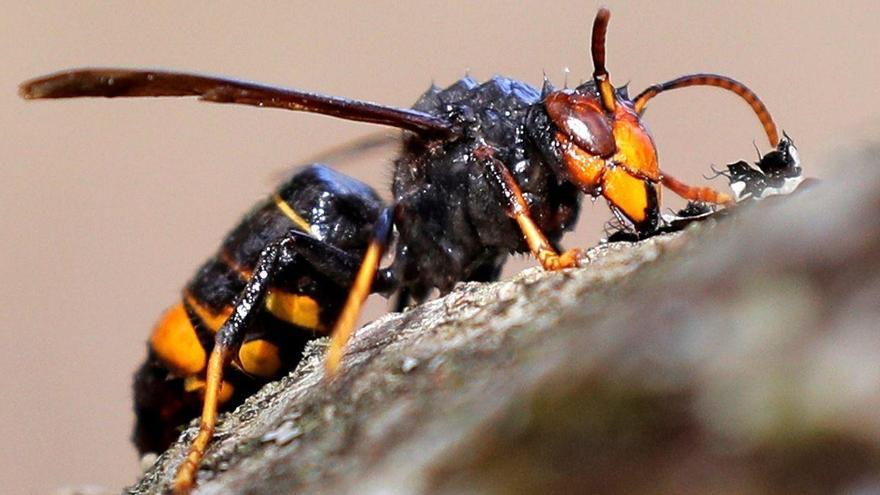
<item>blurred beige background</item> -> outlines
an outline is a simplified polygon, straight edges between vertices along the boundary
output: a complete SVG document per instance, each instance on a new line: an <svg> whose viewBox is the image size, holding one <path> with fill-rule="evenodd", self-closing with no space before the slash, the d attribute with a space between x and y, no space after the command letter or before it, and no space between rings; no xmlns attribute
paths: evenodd
<svg viewBox="0 0 880 495"><path fill-rule="evenodd" d="M158 314L176 299L180 286L252 203L267 193L284 170L327 148L378 129L319 116L198 103L191 100L86 100L25 103L14 95L18 82L50 71L84 65L177 68L224 74L406 107L433 81L446 86L467 71L480 80L499 72L538 85L544 70L560 86L567 66L572 85L590 74L586 40L598 2L494 2L408 3L386 2L246 4L242 2L50 3L38 6L8 1L0 18L0 171L0 259L2 278L0 405L0 482L5 493L47 493L60 486L96 484L117 488L133 481L139 469L130 441L130 375L144 356L144 342ZM866 2L725 2L707 6L700 2L607 2L613 13L608 40L608 67L616 84L631 81L633 90L689 72L716 71L745 81L764 99L779 124L797 140L808 173L821 176L836 172L822 165L839 150L877 135L880 95L878 3ZM654 101L646 117L659 147L661 167L697 183L710 165L754 157L753 140L766 149L759 125L741 102L721 92L699 89L671 93ZM390 154L374 153L338 167L387 190ZM594 244L609 213L604 204L586 202L579 234L568 237L567 246ZM382 312L375 306L366 319Z"/></svg>

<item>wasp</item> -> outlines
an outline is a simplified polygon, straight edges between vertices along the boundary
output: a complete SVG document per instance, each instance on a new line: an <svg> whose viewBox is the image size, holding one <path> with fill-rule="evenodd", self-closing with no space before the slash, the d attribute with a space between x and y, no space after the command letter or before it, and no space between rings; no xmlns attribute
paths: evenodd
<svg viewBox="0 0 880 495"><path fill-rule="evenodd" d="M652 236L664 228L660 212L661 186L690 201L730 206L735 198L712 188L687 185L659 168L656 146L642 118L649 100L664 92L691 86L712 86L735 93L749 105L760 121L772 148L779 144L777 129L765 105L748 86L717 74L692 74L651 86L632 99L626 88L613 86L605 62L605 38L611 12L600 8L594 20L591 39L592 79L573 89L556 89L545 77L542 89L499 75L479 84L468 76L445 88L431 87L408 109L218 77L152 70L72 69L25 82L20 88L23 98L195 96L205 101L287 109L394 127L402 130L402 152L394 163L391 203L386 205L370 187L318 164L301 170L246 216L186 286L179 302L165 313L150 336L147 360L135 378L136 442L141 451L162 449L174 439L177 426L201 412L199 431L175 477L175 492L186 493L194 486L198 466L214 432L218 407L232 407L262 384L296 367L305 342L320 335L332 335L325 361L328 378L338 373L363 300L371 293L398 294L398 307L425 300L434 289L445 294L458 282L495 280L509 253L530 252L546 271L577 266L579 249L560 250L560 237L575 224L582 195L605 199L612 211L638 239ZM389 264L379 266L390 245L394 251Z"/></svg>

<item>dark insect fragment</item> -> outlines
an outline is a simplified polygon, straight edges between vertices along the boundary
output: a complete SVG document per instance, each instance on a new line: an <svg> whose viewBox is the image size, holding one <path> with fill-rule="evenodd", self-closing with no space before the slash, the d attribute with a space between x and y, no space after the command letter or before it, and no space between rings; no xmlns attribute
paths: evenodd
<svg viewBox="0 0 880 495"><path fill-rule="evenodd" d="M787 134L784 133L775 149L765 154L753 166L744 161L740 161L727 165L727 171L719 174L727 177L738 202L749 198L758 199L774 195L791 193L798 187L803 180L799 155L793 141Z"/></svg>

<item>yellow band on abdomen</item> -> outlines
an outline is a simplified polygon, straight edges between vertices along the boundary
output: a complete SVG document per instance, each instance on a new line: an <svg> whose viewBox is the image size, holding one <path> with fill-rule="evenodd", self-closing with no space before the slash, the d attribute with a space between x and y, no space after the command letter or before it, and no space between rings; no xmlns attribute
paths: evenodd
<svg viewBox="0 0 880 495"><path fill-rule="evenodd" d="M278 318L289 323L310 329L317 330L321 329L320 314L320 307L314 299L305 295L288 293L277 289L272 289L266 297L265 306L269 312Z"/></svg>
<svg viewBox="0 0 880 495"><path fill-rule="evenodd" d="M242 369L249 374L265 378L271 378L275 376L282 366L281 359L278 347L272 343L262 339L258 339L244 343L239 350L239 359Z"/></svg>
<svg viewBox="0 0 880 495"><path fill-rule="evenodd" d="M288 204L278 193L273 195L273 200L277 208L296 225L306 232L314 235L311 229L311 225Z"/></svg>
<svg viewBox="0 0 880 495"><path fill-rule="evenodd" d="M155 327L150 339L151 347L158 357L171 371L180 376L192 375L200 372L204 369L206 362L206 353L199 340L182 303L178 303L167 311Z"/></svg>

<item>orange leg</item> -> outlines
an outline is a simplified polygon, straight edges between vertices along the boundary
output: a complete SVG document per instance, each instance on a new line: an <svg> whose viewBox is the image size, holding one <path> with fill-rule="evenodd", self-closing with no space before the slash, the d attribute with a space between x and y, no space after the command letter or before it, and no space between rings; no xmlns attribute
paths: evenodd
<svg viewBox="0 0 880 495"><path fill-rule="evenodd" d="M528 206L517 183L505 165L492 156L493 152L489 147L478 148L474 153L475 157L483 161L498 183L507 202L508 214L515 219L533 256L539 261L545 270L551 271L578 266L579 249L572 249L560 254L555 249L530 216Z"/></svg>
<svg viewBox="0 0 880 495"><path fill-rule="evenodd" d="M530 250L545 270L552 271L578 266L578 258L580 254L580 250L576 249L571 249L561 254L556 251L549 242L527 213L518 213L515 218L522 231Z"/></svg>
<svg viewBox="0 0 880 495"><path fill-rule="evenodd" d="M224 369L233 357L237 355L250 324L257 313L257 308L262 307L270 284L282 254L293 242L293 238L285 238L278 242L270 245L263 250L248 282L236 301L234 309L215 335L215 343L207 364L204 402L198 434L191 444L186 459L178 468L175 478L173 492L177 495L188 494L194 486L198 469L215 429L219 398L222 392Z"/></svg>
<svg viewBox="0 0 880 495"><path fill-rule="evenodd" d="M690 186L664 173L661 179L662 184L676 194L685 199L692 201L699 201L717 204L730 205L734 203L733 198L729 195L708 187Z"/></svg>
<svg viewBox="0 0 880 495"><path fill-rule="evenodd" d="M202 416L201 416L198 434L192 442L187 457L179 467L174 482L174 495L180 495L189 494L195 483L196 472L215 430L217 415L218 395L222 383L223 369L230 360L231 350L227 346L216 345L210 356L207 367L207 379Z"/></svg>
<svg viewBox="0 0 880 495"><path fill-rule="evenodd" d="M373 238L367 249L346 301L333 329L331 340L325 362L326 375L330 377L335 376L340 366L346 345L354 331L356 323L364 301L370 293L382 256L387 245L392 226L391 217L392 210L388 207L381 216L374 229Z"/></svg>

